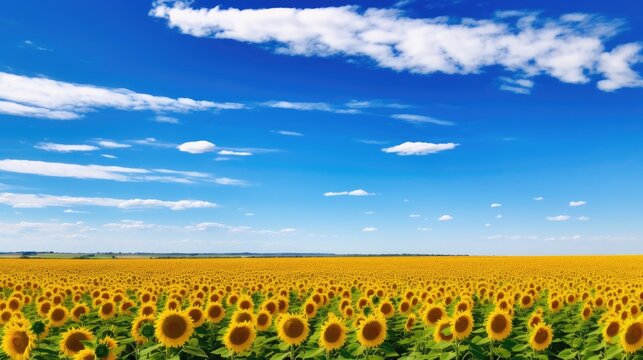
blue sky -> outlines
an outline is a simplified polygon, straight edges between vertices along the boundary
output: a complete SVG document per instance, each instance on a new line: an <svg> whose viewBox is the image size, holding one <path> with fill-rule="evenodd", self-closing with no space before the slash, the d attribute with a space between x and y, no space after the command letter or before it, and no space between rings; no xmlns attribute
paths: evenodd
<svg viewBox="0 0 643 360"><path fill-rule="evenodd" d="M643 180L643 100L643 7L630 1L593 2L503 1L484 3L465 1L418 2L308 2L295 9L291 2L71 2L9 2L0 17L0 250L107 251L413 253L534 254L642 253Z"/></svg>

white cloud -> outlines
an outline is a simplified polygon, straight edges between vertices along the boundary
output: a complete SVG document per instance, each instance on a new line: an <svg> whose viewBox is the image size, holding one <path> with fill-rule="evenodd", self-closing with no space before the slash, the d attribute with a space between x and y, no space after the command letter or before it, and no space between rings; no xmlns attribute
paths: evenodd
<svg viewBox="0 0 643 360"><path fill-rule="evenodd" d="M498 219L500 219L504 216L501 214L500 214L496 215L497 220Z"/></svg>
<svg viewBox="0 0 643 360"><path fill-rule="evenodd" d="M534 197L533 200L537 201L541 201L544 200L544 197L540 196L536 196L538 197Z"/></svg>
<svg viewBox="0 0 643 360"><path fill-rule="evenodd" d="M107 223L102 225L102 227L108 230L148 230L157 228L159 226L155 224L146 223L142 221L130 220L122 220L117 223Z"/></svg>
<svg viewBox="0 0 643 360"><path fill-rule="evenodd" d="M280 101L269 101L261 104L263 105L272 108L286 109L290 110L309 111L320 111L337 113L344 114L357 114L361 112L356 109L337 108L327 103L321 102L302 102Z"/></svg>
<svg viewBox="0 0 643 360"><path fill-rule="evenodd" d="M177 118L165 115L156 115L154 119L157 122L161 123L176 124L180 124L180 122Z"/></svg>
<svg viewBox="0 0 643 360"><path fill-rule="evenodd" d="M485 226L486 227L490 227L493 226L489 223L486 223Z"/></svg>
<svg viewBox="0 0 643 360"><path fill-rule="evenodd" d="M410 214L409 217L414 218L419 218L422 216L419 214Z"/></svg>
<svg viewBox="0 0 643 360"><path fill-rule="evenodd" d="M177 147L180 151L189 153L194 154L199 154L209 152L213 152L215 148L215 144L208 141L200 140L201 141L186 142L182 144Z"/></svg>
<svg viewBox="0 0 643 360"><path fill-rule="evenodd" d="M402 156L415 155L422 155L433 154L442 151L455 149L459 144L451 143L441 143L411 142L405 142L395 146L381 149L387 153L395 153Z"/></svg>
<svg viewBox="0 0 643 360"><path fill-rule="evenodd" d="M272 132L286 136L303 136L303 134L299 132L282 130L276 130Z"/></svg>
<svg viewBox="0 0 643 360"><path fill-rule="evenodd" d="M374 232L378 231L378 229L374 227L366 227L361 230L364 232Z"/></svg>
<svg viewBox="0 0 643 360"><path fill-rule="evenodd" d="M116 159L117 157L113 155L107 154L101 154L102 157L110 159Z"/></svg>
<svg viewBox="0 0 643 360"><path fill-rule="evenodd" d="M86 214L90 212L77 210L70 209L66 209L62 212L69 214Z"/></svg>
<svg viewBox="0 0 643 360"><path fill-rule="evenodd" d="M128 148L132 146L130 145L107 140L101 140L96 143L100 146L100 147L110 149Z"/></svg>
<svg viewBox="0 0 643 360"><path fill-rule="evenodd" d="M490 204L490 207L493 208L497 208L502 207L502 204L500 203L494 203Z"/></svg>
<svg viewBox="0 0 643 360"><path fill-rule="evenodd" d="M547 220L552 221L566 221L570 219L570 216L566 215L559 215L557 216L550 216L546 217Z"/></svg>
<svg viewBox="0 0 643 360"><path fill-rule="evenodd" d="M254 154L252 152L244 151L238 151L226 150L222 150L218 152L219 155L228 156L250 156Z"/></svg>
<svg viewBox="0 0 643 360"><path fill-rule="evenodd" d="M226 109L241 109L245 105L237 103L219 103L208 101L201 101L188 98L172 98L141 93L122 88L110 88L70 83L48 79L43 77L30 77L0 72L0 113L13 115L62 120L78 119L86 113L102 108L109 108L132 111L179 112Z"/></svg>
<svg viewBox="0 0 643 360"><path fill-rule="evenodd" d="M98 147L90 145L72 144L66 145L68 144L44 143L40 143L35 146L35 148L47 151L67 153L68 152L77 152L94 151L99 149Z"/></svg>
<svg viewBox="0 0 643 360"><path fill-rule="evenodd" d="M81 179L91 179L110 180L128 182L167 182L189 184L198 182L205 183L215 183L225 185L232 185L243 186L247 185L245 181L241 180L224 177L217 178L212 175L198 172L161 169L150 169L97 165L86 165L52 162L25 160L4 159L6 160L0 160L0 171L44 176L74 178Z"/></svg>
<svg viewBox="0 0 643 360"><path fill-rule="evenodd" d="M406 114L394 114L389 117L394 119L401 120L412 123L428 123L445 126L451 126L455 124L450 121L441 120L437 119L427 116L422 115Z"/></svg>
<svg viewBox="0 0 643 360"><path fill-rule="evenodd" d="M296 232L296 229L294 228L284 228L278 231L281 233L291 233Z"/></svg>
<svg viewBox="0 0 643 360"><path fill-rule="evenodd" d="M417 230L420 231L427 232L425 231L430 231L433 229L426 227L418 227Z"/></svg>
<svg viewBox="0 0 643 360"><path fill-rule="evenodd" d="M500 90L512 92L525 95L530 94L532 89L535 83L531 80L523 78L519 78L515 79L507 77L501 77L502 84L500 86Z"/></svg>
<svg viewBox="0 0 643 360"><path fill-rule="evenodd" d="M244 213L244 216L255 216L255 214L253 213Z"/></svg>
<svg viewBox="0 0 643 360"><path fill-rule="evenodd" d="M578 222L579 221L583 221L583 222L591 220L590 219L590 218L586 216L579 216L581 217L577 217Z"/></svg>
<svg viewBox="0 0 643 360"><path fill-rule="evenodd" d="M372 193L370 193L362 189L357 189L355 190L350 191L332 192L327 192L323 194L323 195L327 197L340 196L367 196L376 195Z"/></svg>
<svg viewBox="0 0 643 360"><path fill-rule="evenodd" d="M585 201L570 201L569 204L569 206L574 207L582 206L588 203Z"/></svg>
<svg viewBox="0 0 643 360"><path fill-rule="evenodd" d="M441 221L449 221L453 220L453 217L450 215L446 214L441 216L436 220Z"/></svg>
<svg viewBox="0 0 643 360"><path fill-rule="evenodd" d="M365 211L364 214L369 215L371 215L375 213L374 211Z"/></svg>
<svg viewBox="0 0 643 360"><path fill-rule="evenodd" d="M8 205L14 208L23 208L72 207L87 206L110 207L125 209L154 208L168 208L172 210L183 210L197 208L213 208L219 206L215 203L205 201L193 200L166 201L154 199L126 199L95 197L84 197L62 196L37 194L0 193L0 204Z"/></svg>
<svg viewBox="0 0 643 360"><path fill-rule="evenodd" d="M621 22L584 14L565 14L558 18L539 18L537 14L524 12L502 12L490 19L478 19L449 17L425 18L410 18L398 9L362 9L356 6L309 8L224 9L219 6L212 8L191 8L189 2L177 1L172 3L157 2L150 12L151 16L166 19L169 26L191 36L233 40L270 46L279 54L311 56L343 56L369 59L379 67L424 74L439 72L449 74L476 74L489 67L499 67L524 79L532 78L543 73L567 83L583 84L591 81L590 76L604 77L598 84L599 89L609 91L624 87L643 86L641 79L631 67L640 61L640 44L628 43L606 51L607 42L620 30Z"/></svg>

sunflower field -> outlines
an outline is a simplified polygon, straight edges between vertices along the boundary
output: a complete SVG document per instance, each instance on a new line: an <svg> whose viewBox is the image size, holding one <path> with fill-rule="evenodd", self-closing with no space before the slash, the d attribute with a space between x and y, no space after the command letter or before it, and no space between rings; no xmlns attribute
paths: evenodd
<svg viewBox="0 0 643 360"><path fill-rule="evenodd" d="M643 359L643 256L595 256L591 257L374 257L302 258L141 259L75 260L0 259L0 359L275 359Z"/></svg>

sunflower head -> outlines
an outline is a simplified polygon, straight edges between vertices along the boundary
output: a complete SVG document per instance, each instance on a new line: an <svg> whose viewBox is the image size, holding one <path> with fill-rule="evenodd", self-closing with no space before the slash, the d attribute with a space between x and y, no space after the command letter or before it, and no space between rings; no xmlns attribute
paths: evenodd
<svg viewBox="0 0 643 360"><path fill-rule="evenodd" d="M94 341L94 336L88 329L82 328L74 328L70 329L63 333L60 342L60 349L65 355L69 356L73 356L77 354L85 348L82 341Z"/></svg>
<svg viewBox="0 0 643 360"><path fill-rule="evenodd" d="M207 320L213 323L217 323L223 319L225 315L225 311L220 303L216 302L213 302L208 305L205 313Z"/></svg>
<svg viewBox="0 0 643 360"><path fill-rule="evenodd" d="M511 333L512 327L511 317L505 312L500 310L495 310L488 316L486 326L487 333L490 339L499 341L505 339Z"/></svg>
<svg viewBox="0 0 643 360"><path fill-rule="evenodd" d="M267 330L272 324L272 316L270 312L266 310L261 310L257 315L255 321L255 323L257 330L262 331Z"/></svg>
<svg viewBox="0 0 643 360"><path fill-rule="evenodd" d="M308 337L309 331L309 326L307 318L302 315L288 314L284 314L279 317L277 328L279 338L285 343L291 345L299 345Z"/></svg>
<svg viewBox="0 0 643 360"><path fill-rule="evenodd" d="M546 349L551 344L553 337L552 327L543 323L540 323L533 328L531 335L529 339L529 346L536 351L541 351Z"/></svg>
<svg viewBox="0 0 643 360"><path fill-rule="evenodd" d="M357 331L357 337L360 344L368 348L377 347L383 343L387 334L387 324L385 318L380 315L370 315L360 322Z"/></svg>
<svg viewBox="0 0 643 360"><path fill-rule="evenodd" d="M633 353L637 351L643 347L643 318L639 318L638 320L629 320L623 327L622 332L620 335L621 340L621 344L624 350L629 353Z"/></svg>
<svg viewBox="0 0 643 360"><path fill-rule="evenodd" d="M256 334L254 326L249 322L231 322L224 336L224 345L230 350L236 353L240 353L249 349L256 338Z"/></svg>
<svg viewBox="0 0 643 360"><path fill-rule="evenodd" d="M31 351L35 344L36 338L33 334L27 327L13 326L7 326L4 330L4 334L2 340L2 349L10 358L22 360L23 359L29 359Z"/></svg>
<svg viewBox="0 0 643 360"><path fill-rule="evenodd" d="M454 338L451 319L446 316L437 322L434 330L433 339L436 342L451 342Z"/></svg>
<svg viewBox="0 0 643 360"><path fill-rule="evenodd" d="M343 321L342 321L333 315L331 315L326 322L322 325L321 332L319 340L319 345L327 351L335 350L341 348L344 344L346 340L347 329Z"/></svg>
<svg viewBox="0 0 643 360"><path fill-rule="evenodd" d="M175 310L164 310L159 316L155 324L155 334L158 341L167 347L180 347L184 345L192 335L194 329L192 320L186 313Z"/></svg>
<svg viewBox="0 0 643 360"><path fill-rule="evenodd" d="M470 311L456 313L452 319L452 324L451 328L455 339L459 340L467 338L470 334L473 328L474 322L473 316Z"/></svg>

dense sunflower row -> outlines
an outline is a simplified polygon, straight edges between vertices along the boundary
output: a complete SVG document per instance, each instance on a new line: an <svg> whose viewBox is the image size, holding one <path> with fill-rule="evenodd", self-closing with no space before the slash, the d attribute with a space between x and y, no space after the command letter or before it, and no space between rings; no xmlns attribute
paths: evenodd
<svg viewBox="0 0 643 360"><path fill-rule="evenodd" d="M354 358L455 359L643 359L643 256L613 257L377 257L345 258L114 260L0 260L0 336L2 340L0 359L191 359L204 358L296 359Z"/></svg>

